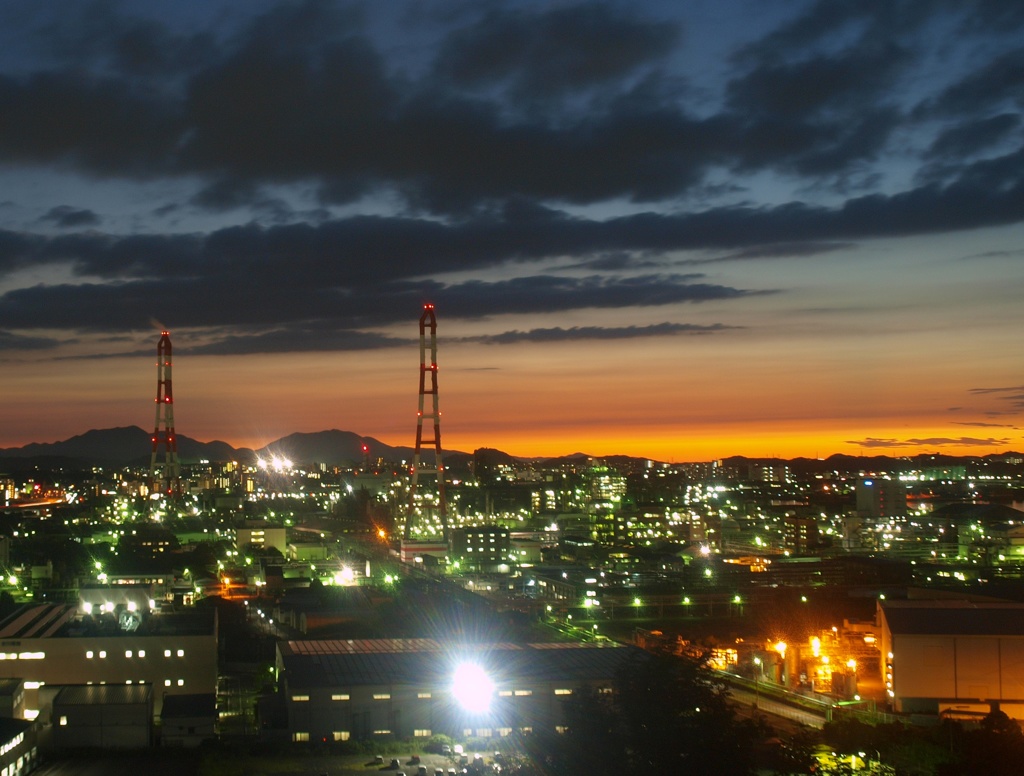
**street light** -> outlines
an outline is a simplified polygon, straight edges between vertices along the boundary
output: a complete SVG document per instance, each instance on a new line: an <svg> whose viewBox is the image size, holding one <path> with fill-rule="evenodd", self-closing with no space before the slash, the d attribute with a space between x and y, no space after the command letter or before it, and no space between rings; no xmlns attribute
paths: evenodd
<svg viewBox="0 0 1024 776"><path fill-rule="evenodd" d="M755 656L752 661L757 668L755 675L755 708L759 709L759 676L761 672L762 662L760 657Z"/></svg>

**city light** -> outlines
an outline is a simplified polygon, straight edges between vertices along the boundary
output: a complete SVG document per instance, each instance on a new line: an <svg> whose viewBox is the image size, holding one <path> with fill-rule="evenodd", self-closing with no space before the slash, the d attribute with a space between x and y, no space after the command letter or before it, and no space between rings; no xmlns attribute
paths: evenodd
<svg viewBox="0 0 1024 776"><path fill-rule="evenodd" d="M488 712L494 691L494 683L483 669L477 663L460 663L454 670L452 685L452 694L459 704L468 711L476 713Z"/></svg>

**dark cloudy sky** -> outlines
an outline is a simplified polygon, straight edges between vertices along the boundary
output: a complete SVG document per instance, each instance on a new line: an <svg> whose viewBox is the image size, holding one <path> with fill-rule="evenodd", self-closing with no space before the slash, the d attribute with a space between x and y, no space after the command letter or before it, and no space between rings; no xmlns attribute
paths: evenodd
<svg viewBox="0 0 1024 776"><path fill-rule="evenodd" d="M402 1L364 2L10 0L0 4L0 447L61 439L94 427L152 424L156 343L162 326L172 334L177 430L192 437L258 446L289 432L342 428L403 445L414 440L418 379L418 318L424 301L437 308L443 442L462 449L493 445L517 454L626 452L669 460L698 460L730 454L825 455L834 452L993 452L1022 447L1024 254L1024 4L1003 0L554 2Z"/></svg>

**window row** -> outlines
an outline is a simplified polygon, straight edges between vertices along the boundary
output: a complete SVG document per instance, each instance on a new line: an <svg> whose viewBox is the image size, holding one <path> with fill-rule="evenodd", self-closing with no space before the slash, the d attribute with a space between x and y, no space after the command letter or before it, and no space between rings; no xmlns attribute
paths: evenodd
<svg viewBox="0 0 1024 776"><path fill-rule="evenodd" d="M533 695L535 691L527 689L519 689L515 690L502 690L498 692L499 697L524 697ZM334 693L330 696L332 701L351 701L350 693ZM310 702L310 695L303 693L298 693L291 696L292 702ZM388 692L380 692L372 694L373 700L391 700L392 694ZM555 696L566 696L572 694L574 690L567 688L557 688L553 691ZM432 692L417 692L417 699L432 699Z"/></svg>
<svg viewBox="0 0 1024 776"><path fill-rule="evenodd" d="M147 652L143 648L136 651L130 650L125 650L124 654L125 658L131 658L135 657L142 658L146 658ZM87 650L84 656L88 659L92 659L96 657L103 659L107 658L107 650L101 650L97 652L92 650ZM184 657L185 653L184 649L170 650L172 649L165 649L163 654L167 659L173 656Z"/></svg>

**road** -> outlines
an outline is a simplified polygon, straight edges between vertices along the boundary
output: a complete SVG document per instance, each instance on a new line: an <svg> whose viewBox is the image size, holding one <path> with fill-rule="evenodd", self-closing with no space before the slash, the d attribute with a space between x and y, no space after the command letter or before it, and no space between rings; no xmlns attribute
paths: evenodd
<svg viewBox="0 0 1024 776"><path fill-rule="evenodd" d="M821 729L826 721L823 714L816 714L808 710L796 708L787 704L772 700L743 689L735 688L729 688L729 695L736 702L752 709L756 705L758 711L769 717L769 721L774 724L776 719L811 727Z"/></svg>

